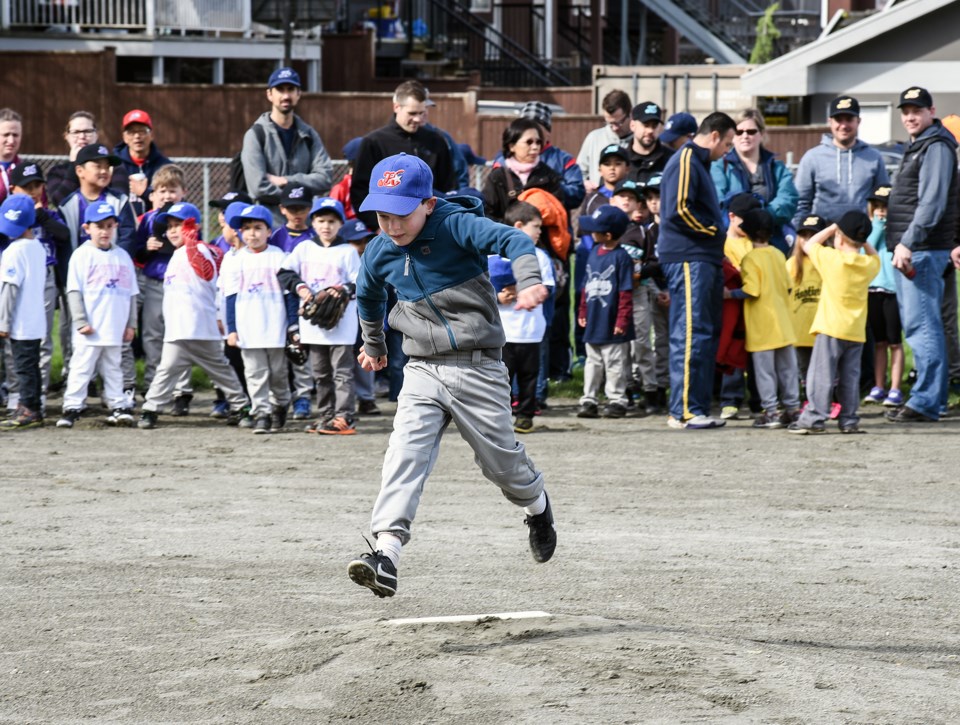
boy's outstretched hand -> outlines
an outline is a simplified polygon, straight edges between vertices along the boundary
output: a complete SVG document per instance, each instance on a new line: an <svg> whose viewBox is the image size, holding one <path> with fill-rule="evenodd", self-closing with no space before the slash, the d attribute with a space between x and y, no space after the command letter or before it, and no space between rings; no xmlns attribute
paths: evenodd
<svg viewBox="0 0 960 725"><path fill-rule="evenodd" d="M538 284L517 291L517 302L513 309L522 310L530 310L534 309L545 301L549 295L549 293L544 285Z"/></svg>
<svg viewBox="0 0 960 725"><path fill-rule="evenodd" d="M373 357L368 355L362 347L357 358L358 363L365 371L378 371L387 367L387 356L385 355L377 357Z"/></svg>

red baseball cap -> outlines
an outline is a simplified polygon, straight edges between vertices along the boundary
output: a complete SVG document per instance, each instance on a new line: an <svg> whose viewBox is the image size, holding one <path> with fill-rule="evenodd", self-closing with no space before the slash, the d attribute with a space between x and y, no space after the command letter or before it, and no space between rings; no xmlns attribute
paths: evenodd
<svg viewBox="0 0 960 725"><path fill-rule="evenodd" d="M131 123L139 123L145 125L151 129L153 126L151 117L146 111L135 109L126 113L122 121L122 129L126 129Z"/></svg>

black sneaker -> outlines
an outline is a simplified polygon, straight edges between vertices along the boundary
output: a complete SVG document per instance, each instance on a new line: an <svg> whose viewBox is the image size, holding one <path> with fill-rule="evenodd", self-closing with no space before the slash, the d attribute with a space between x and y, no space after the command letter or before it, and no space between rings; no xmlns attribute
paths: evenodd
<svg viewBox="0 0 960 725"><path fill-rule="evenodd" d="M266 434L271 433L272 423L271 416L258 416L255 420L253 430L253 434Z"/></svg>
<svg viewBox="0 0 960 725"><path fill-rule="evenodd" d="M186 393L174 398L171 415L177 417L183 417L189 415L190 403L194 395Z"/></svg>
<svg viewBox="0 0 960 725"><path fill-rule="evenodd" d="M529 545L534 558L538 562L548 562L553 555L557 544L557 539L551 506L548 497L544 494L546 498L546 507L543 513L535 516L527 516L523 521L529 528Z"/></svg>
<svg viewBox="0 0 960 725"><path fill-rule="evenodd" d="M595 403L584 403L581 404L577 413L577 418L600 418L598 407Z"/></svg>
<svg viewBox="0 0 960 725"><path fill-rule="evenodd" d="M380 598L392 597L397 591L397 573L396 568L390 559L382 552L377 551L370 553L364 553L348 564L348 576L356 583L369 589Z"/></svg>
<svg viewBox="0 0 960 725"><path fill-rule="evenodd" d="M810 427L805 427L800 425L799 422L793 422L786 428L789 433L804 435L811 434L821 434L826 432L825 425L821 422L815 423Z"/></svg>
<svg viewBox="0 0 960 725"><path fill-rule="evenodd" d="M146 430L155 428L157 423L157 416L156 412L145 410L143 410L137 424L137 428Z"/></svg>
<svg viewBox="0 0 960 725"><path fill-rule="evenodd" d="M237 409L230 409L226 416L226 425L235 427L239 426L244 427L252 427L252 425L248 426L241 426L241 422L249 419L249 406L244 406L243 408Z"/></svg>
<svg viewBox="0 0 960 725"><path fill-rule="evenodd" d="M106 424L110 426L127 427L132 427L134 424L134 418L130 409L114 409L105 419Z"/></svg>
<svg viewBox="0 0 960 725"><path fill-rule="evenodd" d="M623 406L617 403L608 403L603 409L603 418L624 418L627 413L627 409Z"/></svg>
<svg viewBox="0 0 960 725"><path fill-rule="evenodd" d="M64 410L61 417L56 423L56 427L61 428L72 428L77 421L82 417L82 410L78 409L71 409L69 410Z"/></svg>
<svg viewBox="0 0 960 725"><path fill-rule="evenodd" d="M752 425L753 428L764 429L778 429L784 427L784 423L781 417L775 413L771 415L764 412L755 418Z"/></svg>
<svg viewBox="0 0 960 725"><path fill-rule="evenodd" d="M272 420L274 431L284 427L288 416L287 407L278 405L273 407Z"/></svg>
<svg viewBox="0 0 960 725"><path fill-rule="evenodd" d="M927 416L905 405L903 406L886 412L884 417L888 420L895 423L933 423L938 422L938 419Z"/></svg>
<svg viewBox="0 0 960 725"><path fill-rule="evenodd" d="M382 414L374 399L360 399L357 404L358 412L359 414L364 415L376 416Z"/></svg>
<svg viewBox="0 0 960 725"><path fill-rule="evenodd" d="M844 426L840 426L839 429L842 434L863 434L867 432L863 430L856 423Z"/></svg>

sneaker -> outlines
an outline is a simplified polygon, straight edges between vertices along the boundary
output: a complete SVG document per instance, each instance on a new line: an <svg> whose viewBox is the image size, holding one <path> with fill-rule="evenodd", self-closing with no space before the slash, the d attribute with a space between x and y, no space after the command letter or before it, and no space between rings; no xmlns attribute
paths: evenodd
<svg viewBox="0 0 960 725"><path fill-rule="evenodd" d="M381 415L381 412L374 399L360 399L358 402L358 413L362 415L367 415L374 416Z"/></svg>
<svg viewBox="0 0 960 725"><path fill-rule="evenodd" d="M305 420L309 419L311 412L311 406L309 398L305 397L298 397L293 402L292 419L297 420Z"/></svg>
<svg viewBox="0 0 960 725"><path fill-rule="evenodd" d="M688 429L692 429L696 430L701 429L710 429L724 427L727 421L704 415L697 415L685 422L685 427Z"/></svg>
<svg viewBox="0 0 960 725"><path fill-rule="evenodd" d="M686 422L673 416L668 416L667 420L667 424L669 428L676 429L684 429L686 426Z"/></svg>
<svg viewBox="0 0 960 725"><path fill-rule="evenodd" d="M755 418L752 425L753 428L764 429L778 429L784 426L783 422L780 416L776 415L770 415L765 412Z"/></svg>
<svg viewBox="0 0 960 725"><path fill-rule="evenodd" d="M927 423L938 422L938 419L927 416L905 405L901 407L886 412L885 416L887 420L896 423Z"/></svg>
<svg viewBox="0 0 960 725"><path fill-rule="evenodd" d="M110 426L125 427L132 427L134 424L134 418L131 410L123 408L125 409L114 409L105 419L106 424Z"/></svg>
<svg viewBox="0 0 960 725"><path fill-rule="evenodd" d="M250 429L254 428L255 422L252 416L248 412L244 412L241 416L236 424L237 427L241 429ZM229 426L229 420L228 423Z"/></svg>
<svg viewBox="0 0 960 725"><path fill-rule="evenodd" d="M644 393L644 412L648 415L654 415L660 413L661 411L658 400L658 392L655 390L651 390Z"/></svg>
<svg viewBox="0 0 960 725"><path fill-rule="evenodd" d="M904 400L902 392L898 390L891 389L882 403L884 407L895 407L895 408L903 406Z"/></svg>
<svg viewBox="0 0 960 725"><path fill-rule="evenodd" d="M796 422L799 418L801 413L800 409L784 411L780 416L780 421L783 427L788 427L792 423Z"/></svg>
<svg viewBox="0 0 960 725"><path fill-rule="evenodd" d="M170 414L176 417L183 417L189 415L190 403L194 395L187 393L174 397L173 408Z"/></svg>
<svg viewBox="0 0 960 725"><path fill-rule="evenodd" d="M68 410L64 410L60 419L56 422L56 427L61 428L72 428L77 421L82 417L82 410L78 409L70 409Z"/></svg>
<svg viewBox="0 0 960 725"><path fill-rule="evenodd" d="M603 407L603 418L623 418L627 415L627 410L624 406L617 403L610 403Z"/></svg>
<svg viewBox="0 0 960 725"><path fill-rule="evenodd" d="M253 431L254 434L267 434L271 433L272 423L271 416L258 416L255 420Z"/></svg>
<svg viewBox="0 0 960 725"><path fill-rule="evenodd" d="M831 404L829 416L830 420L834 420L839 417L842 407L839 403L835 402Z"/></svg>
<svg viewBox="0 0 960 725"><path fill-rule="evenodd" d="M600 417L597 404L587 402L589 403L582 403L579 408L577 414L576 414L578 418L589 418L594 419Z"/></svg>
<svg viewBox="0 0 960 725"><path fill-rule="evenodd" d="M226 424L229 426L247 428L253 427L253 421L250 417L250 410L249 406L244 406L239 409L228 409L226 420ZM249 420L249 425L244 425L244 420Z"/></svg>
<svg viewBox="0 0 960 725"><path fill-rule="evenodd" d="M845 434L863 434L867 432L859 428L858 424L854 423L849 425L839 427L840 433Z"/></svg>
<svg viewBox="0 0 960 725"><path fill-rule="evenodd" d="M10 430L17 430L44 426L44 421L42 415L38 412L29 409L20 404L7 420L0 422L0 428Z"/></svg>
<svg viewBox="0 0 960 725"><path fill-rule="evenodd" d="M534 560L541 563L548 562L555 552L557 540L555 525L549 498L544 494L546 498L546 507L542 514L525 517L524 522L529 527L529 544Z"/></svg>
<svg viewBox="0 0 960 725"><path fill-rule="evenodd" d="M800 425L799 422L792 422L787 428L787 432L801 435L825 433L826 429L823 423L815 423L810 427L805 427Z"/></svg>
<svg viewBox="0 0 960 725"><path fill-rule="evenodd" d="M723 420L734 420L738 419L739 407L730 405L732 406L722 406L720 418Z"/></svg>
<svg viewBox="0 0 960 725"><path fill-rule="evenodd" d="M133 409L136 404L136 393L135 388L131 387L123 390L123 394L125 399L125 409Z"/></svg>
<svg viewBox="0 0 960 725"><path fill-rule="evenodd" d="M530 433L534 431L534 427L532 419L524 416L521 416L516 418L514 426L514 431L518 433Z"/></svg>
<svg viewBox="0 0 960 725"><path fill-rule="evenodd" d="M863 400L863 404L883 404L887 396L887 391L880 387L874 386Z"/></svg>
<svg viewBox="0 0 960 725"><path fill-rule="evenodd" d="M287 407L276 405L273 406L272 419L272 429L275 431L284 427L287 420Z"/></svg>
<svg viewBox="0 0 960 725"><path fill-rule="evenodd" d="M382 552L375 551L371 553L364 553L348 564L348 576L356 583L369 589L380 598L395 596L397 589L397 571L392 561Z"/></svg>
<svg viewBox="0 0 960 725"><path fill-rule="evenodd" d="M349 416L335 416L314 431L324 435L353 435L357 433L354 422Z"/></svg>
<svg viewBox="0 0 960 725"><path fill-rule="evenodd" d="M154 411L143 410L137 424L137 428L146 430L155 428L157 423L157 415Z"/></svg>
<svg viewBox="0 0 960 725"><path fill-rule="evenodd" d="M229 412L229 403L225 400L219 400L214 402L210 415L210 418L219 419L227 419Z"/></svg>

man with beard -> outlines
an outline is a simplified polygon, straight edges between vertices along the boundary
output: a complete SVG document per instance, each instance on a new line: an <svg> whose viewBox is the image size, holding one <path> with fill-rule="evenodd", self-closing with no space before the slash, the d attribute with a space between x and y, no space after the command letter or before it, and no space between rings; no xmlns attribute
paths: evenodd
<svg viewBox="0 0 960 725"><path fill-rule="evenodd" d="M299 117L294 111L302 96L300 77L294 69L285 66L273 72L268 81L266 95L272 109L262 114L244 136L241 158L248 194L261 204L270 207L278 225L285 223L277 209L283 188L289 184L305 187L310 197L327 195L332 182L332 166L330 158L317 131Z"/></svg>
<svg viewBox="0 0 960 725"><path fill-rule="evenodd" d="M633 134L632 139L623 144L628 152L629 173L628 178L640 184L644 184L652 177L663 171L669 158L674 151L661 143L659 137L663 127L662 110L655 102L649 101L636 105L631 112L630 128Z"/></svg>

